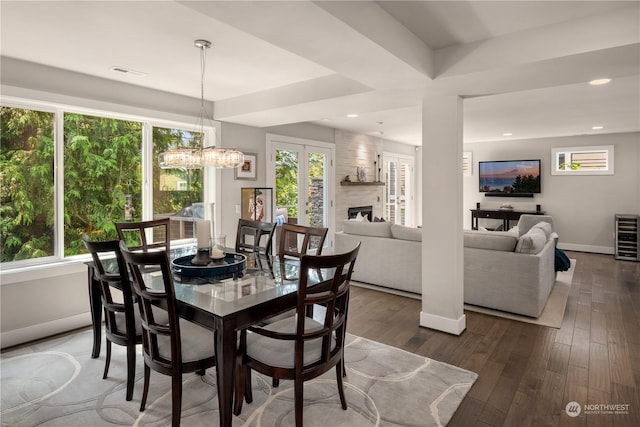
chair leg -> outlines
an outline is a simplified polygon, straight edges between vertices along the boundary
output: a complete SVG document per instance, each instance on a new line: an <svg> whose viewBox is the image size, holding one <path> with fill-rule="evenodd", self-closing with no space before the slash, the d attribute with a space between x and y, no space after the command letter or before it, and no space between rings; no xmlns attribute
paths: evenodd
<svg viewBox="0 0 640 427"><path fill-rule="evenodd" d="M148 392L150 376L150 369L145 362L144 369L144 373L143 394L141 400L140 411L144 411L146 403Z"/></svg>
<svg viewBox="0 0 640 427"><path fill-rule="evenodd" d="M295 378L294 383L294 403L295 419L295 423L296 427L303 427L303 391L304 383L302 378Z"/></svg>
<svg viewBox="0 0 640 427"><path fill-rule="evenodd" d="M103 379L106 379L108 375L109 365L110 367L111 351L111 342L108 338L106 341L106 352L105 367L103 375Z"/></svg>
<svg viewBox="0 0 640 427"><path fill-rule="evenodd" d="M136 347L135 342L131 344L127 345L127 380L126 397L126 401L132 400L134 384L135 374L136 352Z"/></svg>
<svg viewBox="0 0 640 427"><path fill-rule="evenodd" d="M342 363L338 363L337 365L336 363L336 373L338 389L341 403L342 407L343 410L347 410L347 406L344 392L343 383L343 374Z"/></svg>
<svg viewBox="0 0 640 427"><path fill-rule="evenodd" d="M234 408L233 413L237 416L241 414L244 397L246 381L245 380L245 369L242 365L238 365L237 368L236 383L235 387Z"/></svg>
<svg viewBox="0 0 640 427"><path fill-rule="evenodd" d="M279 385L279 379L277 378L272 378L272 384L273 388L277 388Z"/></svg>
<svg viewBox="0 0 640 427"><path fill-rule="evenodd" d="M178 427L180 424L181 412L182 378L182 374L172 375L172 427Z"/></svg>
<svg viewBox="0 0 640 427"><path fill-rule="evenodd" d="M246 402L250 404L253 400L252 395L252 389L251 372L251 368L247 367L245 367L244 378L245 376L245 391L244 393Z"/></svg>

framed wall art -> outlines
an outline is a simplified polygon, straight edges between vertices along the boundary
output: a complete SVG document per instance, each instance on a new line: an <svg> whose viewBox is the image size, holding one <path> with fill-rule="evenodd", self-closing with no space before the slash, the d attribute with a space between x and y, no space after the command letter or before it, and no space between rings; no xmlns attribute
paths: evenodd
<svg viewBox="0 0 640 427"><path fill-rule="evenodd" d="M251 220L265 222L273 222L273 188L242 187L241 190L241 218Z"/></svg>
<svg viewBox="0 0 640 427"><path fill-rule="evenodd" d="M257 180L257 154L253 153L244 153L244 160L242 164L238 166L235 170L235 179L253 180Z"/></svg>

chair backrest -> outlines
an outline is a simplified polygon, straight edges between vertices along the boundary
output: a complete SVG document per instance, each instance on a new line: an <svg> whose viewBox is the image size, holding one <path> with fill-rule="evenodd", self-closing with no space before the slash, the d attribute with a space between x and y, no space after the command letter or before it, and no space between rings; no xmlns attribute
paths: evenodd
<svg viewBox="0 0 640 427"><path fill-rule="evenodd" d="M124 241L128 248L132 250L141 250L146 252L150 249L161 249L169 251L170 247L170 218L156 220L133 222L116 222L115 226L120 240Z"/></svg>
<svg viewBox="0 0 640 427"><path fill-rule="evenodd" d="M236 252L256 252L263 255L267 255L271 254L272 243L272 239L275 229L275 223L270 223L244 219L239 219L237 230L235 248Z"/></svg>
<svg viewBox="0 0 640 427"><path fill-rule="evenodd" d="M278 256L289 256L299 258L304 255L308 254L310 250L316 250L315 255L321 255L328 228L314 227L310 227L296 224L284 223L280 228L280 236L278 244Z"/></svg>
<svg viewBox="0 0 640 427"><path fill-rule="evenodd" d="M146 364L153 369L171 376L171 370L181 361L181 346L179 320L176 308L176 300L169 260L167 251L141 252L135 252L128 249L123 241L120 241L120 249L131 274L130 284L138 298L138 304L142 328L143 352ZM162 272L162 283L155 286L149 286L153 276L143 273L154 269Z"/></svg>
<svg viewBox="0 0 640 427"><path fill-rule="evenodd" d="M319 363L314 363L312 369L316 368L320 364L335 365L336 360L340 358L344 342L349 299L350 281L357 255L360 247L360 243L352 250L345 253L325 256L307 255L302 256L300 263L300 282L298 288L296 312L297 316L296 335L296 350L295 360L303 361L304 342L309 340L322 339L322 351ZM305 329L306 315L314 305L322 305L326 308L322 328ZM307 287L311 275L315 274L324 269L334 269L333 276L326 280L327 285Z"/></svg>
<svg viewBox="0 0 640 427"><path fill-rule="evenodd" d="M82 239L94 262L95 279L99 281L100 285L102 303L105 313L105 328L110 337L116 336L125 339L135 339L135 323L133 291L122 278L122 274L127 270L120 248L118 240L100 241L91 241L87 235L83 234ZM106 271L103 260L107 258L111 258L110 262L116 262L117 270L110 268L113 272ZM116 319L121 315L117 313L124 313L125 324L121 325ZM122 294L122 298L113 299L113 291Z"/></svg>

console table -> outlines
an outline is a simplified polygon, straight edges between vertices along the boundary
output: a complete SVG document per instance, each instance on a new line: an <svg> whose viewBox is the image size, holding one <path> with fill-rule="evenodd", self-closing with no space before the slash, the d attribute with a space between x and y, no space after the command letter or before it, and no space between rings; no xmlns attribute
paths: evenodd
<svg viewBox="0 0 640 427"><path fill-rule="evenodd" d="M482 218L497 219L501 219L503 222L503 230L509 230L510 226L510 221L515 221L519 220L520 216L524 214L545 215L545 211L520 211L508 209L494 209L490 210L484 209L471 209L471 227L474 231L478 229L478 219Z"/></svg>

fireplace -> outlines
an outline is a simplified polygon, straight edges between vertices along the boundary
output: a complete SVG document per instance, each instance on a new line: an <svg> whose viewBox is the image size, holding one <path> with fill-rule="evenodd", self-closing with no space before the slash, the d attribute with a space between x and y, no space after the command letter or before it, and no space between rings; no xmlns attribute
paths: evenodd
<svg viewBox="0 0 640 427"><path fill-rule="evenodd" d="M362 216L366 216L371 223L372 219L372 214L373 206L369 205L371 206L349 207L348 210L348 219L356 218L357 214L361 213Z"/></svg>

